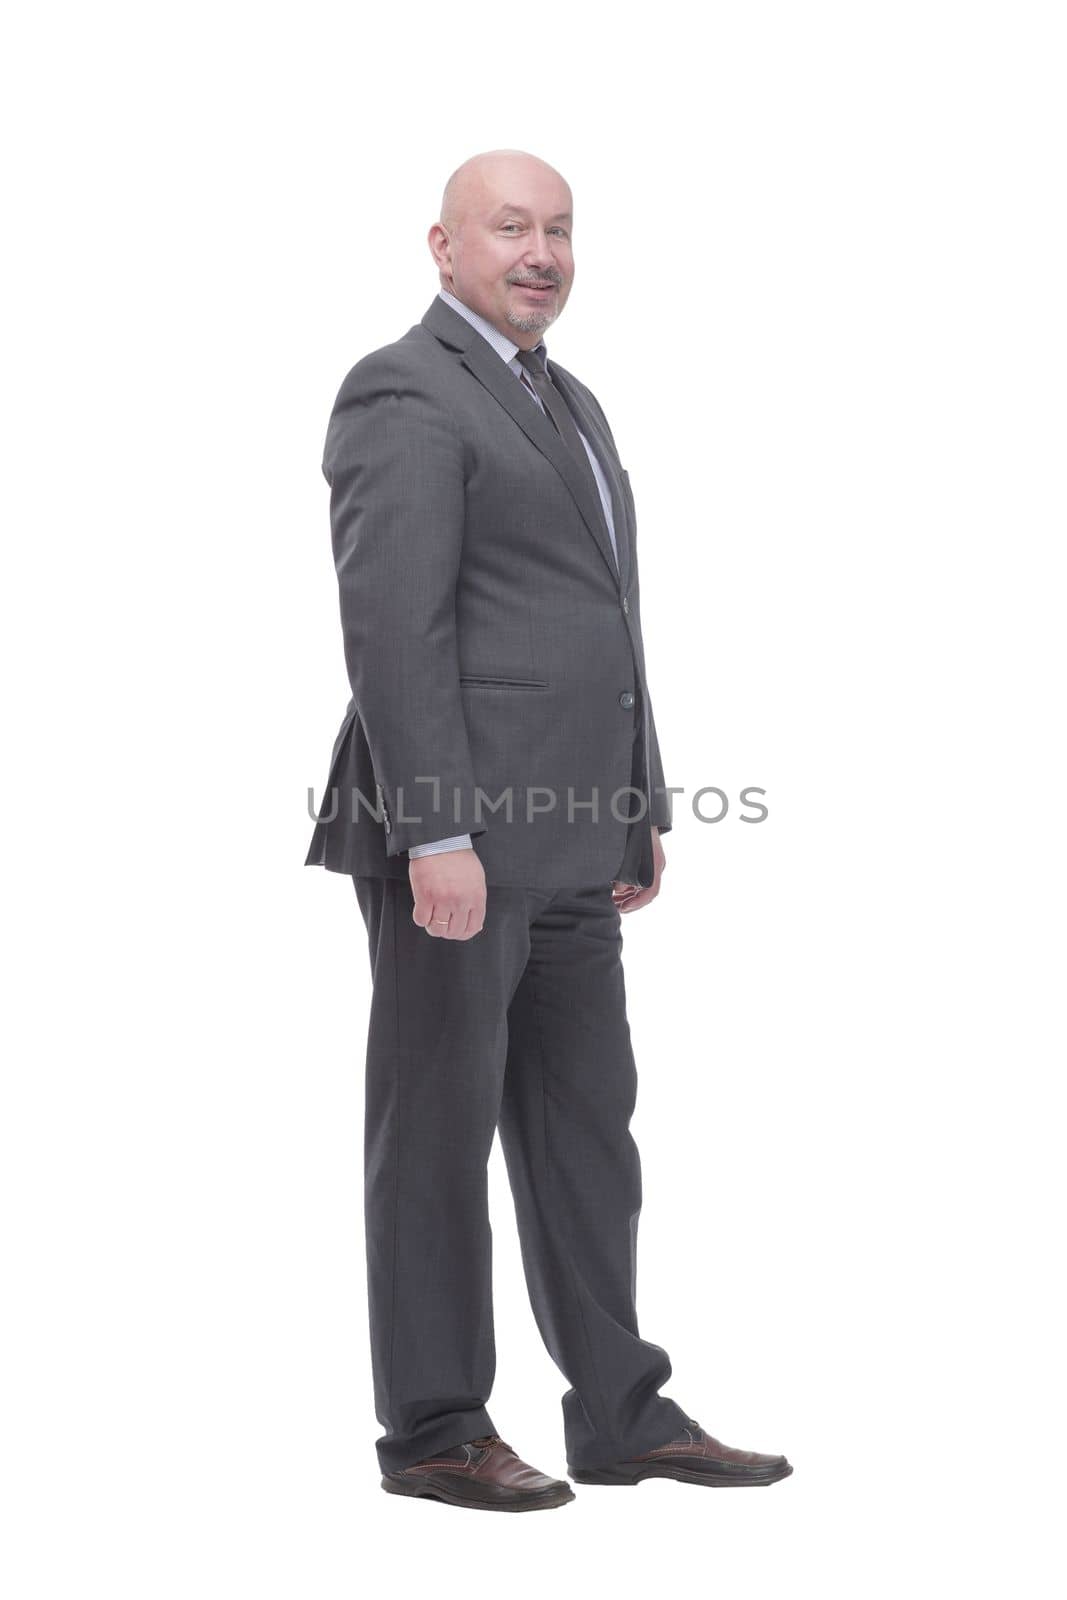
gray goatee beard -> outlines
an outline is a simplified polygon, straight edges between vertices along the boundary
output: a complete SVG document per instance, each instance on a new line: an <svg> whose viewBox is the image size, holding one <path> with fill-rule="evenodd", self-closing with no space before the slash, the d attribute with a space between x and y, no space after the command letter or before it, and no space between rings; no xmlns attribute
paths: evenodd
<svg viewBox="0 0 1067 1600"><path fill-rule="evenodd" d="M543 332L554 320L554 313L542 312L532 312L523 316L507 310L506 315L507 322L519 331L528 332Z"/></svg>

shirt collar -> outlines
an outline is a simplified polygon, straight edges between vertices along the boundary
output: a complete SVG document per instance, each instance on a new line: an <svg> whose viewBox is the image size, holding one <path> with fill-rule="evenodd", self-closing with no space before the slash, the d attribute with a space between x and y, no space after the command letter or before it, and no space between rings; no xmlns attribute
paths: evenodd
<svg viewBox="0 0 1067 1600"><path fill-rule="evenodd" d="M446 290L439 289L438 296L481 334L501 358L511 366L517 365L515 358L520 347L479 314ZM547 359L547 350L543 339L533 349L543 366Z"/></svg>

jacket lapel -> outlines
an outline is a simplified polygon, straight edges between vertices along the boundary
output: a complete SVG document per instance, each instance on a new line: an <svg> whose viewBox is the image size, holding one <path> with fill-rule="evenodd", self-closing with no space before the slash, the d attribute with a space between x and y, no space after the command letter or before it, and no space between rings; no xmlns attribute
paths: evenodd
<svg viewBox="0 0 1067 1600"><path fill-rule="evenodd" d="M580 429L594 450L608 484L612 499L614 532L617 547L620 592L626 594L629 585L630 569L630 531L625 497L622 492L621 469L615 449L591 410L580 395L575 381L567 371L549 358L547 364L553 381L563 394L578 422Z"/></svg>
<svg viewBox="0 0 1067 1600"><path fill-rule="evenodd" d="M459 352L463 364L497 400L540 452L547 458L565 482L617 585L624 579L624 549L627 541L619 531L626 519L614 472L605 471L611 488L620 561L617 569L599 498L587 482L550 420L476 329L437 296L423 317L421 324L442 341ZM600 430L589 432L594 424L583 420L582 429L603 465ZM575 402L574 386L559 384L568 402ZM578 414L584 419L589 417L586 408L578 407ZM555 382L559 369L550 363Z"/></svg>

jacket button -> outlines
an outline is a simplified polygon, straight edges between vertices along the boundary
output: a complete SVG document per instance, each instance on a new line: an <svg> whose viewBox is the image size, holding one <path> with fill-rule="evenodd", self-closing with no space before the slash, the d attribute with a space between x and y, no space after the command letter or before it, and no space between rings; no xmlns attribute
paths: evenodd
<svg viewBox="0 0 1067 1600"><path fill-rule="evenodd" d="M628 598L624 597L622 600L621 607L624 615L629 615L629 605Z"/></svg>
<svg viewBox="0 0 1067 1600"><path fill-rule="evenodd" d="M635 698L632 692L626 691L621 694L619 698L619 703L622 708L627 710L633 708L635 702Z"/></svg>

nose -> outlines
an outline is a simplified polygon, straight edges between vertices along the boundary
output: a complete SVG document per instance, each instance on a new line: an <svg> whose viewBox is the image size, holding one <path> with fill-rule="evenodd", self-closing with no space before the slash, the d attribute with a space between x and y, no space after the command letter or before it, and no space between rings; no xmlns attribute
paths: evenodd
<svg viewBox="0 0 1067 1600"><path fill-rule="evenodd" d="M543 230L538 230L532 237L525 258L526 262L532 267L544 267L554 265L554 258L549 238Z"/></svg>

